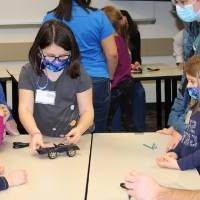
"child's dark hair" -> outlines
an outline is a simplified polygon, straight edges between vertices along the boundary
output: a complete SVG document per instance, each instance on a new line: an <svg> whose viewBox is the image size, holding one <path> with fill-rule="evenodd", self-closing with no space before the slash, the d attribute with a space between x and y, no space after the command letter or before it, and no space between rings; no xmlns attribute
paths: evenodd
<svg viewBox="0 0 200 200"><path fill-rule="evenodd" d="M75 1L77 4L88 12L88 9L93 10L97 10L97 9L90 7L91 0L65 0L60 0L58 6L53 10L49 12L55 12L56 17L61 20L63 19L67 21L69 21L71 19L72 15L72 7L73 1Z"/></svg>
<svg viewBox="0 0 200 200"><path fill-rule="evenodd" d="M129 46L132 50L132 45L133 45L132 43L133 39L134 38L138 31L138 27L136 23L132 18L128 11L126 10L120 10L120 11L124 17L125 16L127 19L128 25L128 29L129 35L128 33L129 37Z"/></svg>
<svg viewBox="0 0 200 200"><path fill-rule="evenodd" d="M51 45L51 44L55 44L60 47L61 47L67 51L71 51L71 62L68 70L68 74L69 74L71 78L75 78L79 76L80 74L80 54L79 49L74 36L70 28L66 25L56 20L52 20L47 22L42 25L29 52L29 60L35 71L40 75L43 73L43 70L45 66L41 63L42 56L40 51L45 48Z"/></svg>

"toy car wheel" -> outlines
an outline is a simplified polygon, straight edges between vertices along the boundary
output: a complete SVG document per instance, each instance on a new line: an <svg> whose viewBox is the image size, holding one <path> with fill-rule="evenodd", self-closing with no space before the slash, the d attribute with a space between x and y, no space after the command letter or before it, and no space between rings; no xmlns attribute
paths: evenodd
<svg viewBox="0 0 200 200"><path fill-rule="evenodd" d="M74 157L76 154L76 150L72 149L70 149L70 150L66 152L69 157Z"/></svg>
<svg viewBox="0 0 200 200"><path fill-rule="evenodd" d="M57 152L53 151L52 151L48 153L48 157L51 159L55 159L57 156Z"/></svg>

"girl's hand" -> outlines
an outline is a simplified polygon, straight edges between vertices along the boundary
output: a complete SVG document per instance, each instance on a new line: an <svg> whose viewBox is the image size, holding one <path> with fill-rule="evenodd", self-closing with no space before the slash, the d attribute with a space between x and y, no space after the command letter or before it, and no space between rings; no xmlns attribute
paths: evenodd
<svg viewBox="0 0 200 200"><path fill-rule="evenodd" d="M35 133L32 137L31 135L31 141L30 145L31 151L34 151L40 148L40 147L44 148L45 146L44 141L43 143L43 138L42 134L38 132L39 133Z"/></svg>
<svg viewBox="0 0 200 200"><path fill-rule="evenodd" d="M174 130L172 135L171 136L171 137L166 147L166 152L167 152L175 148L181 140L182 139L182 135L178 133L178 132Z"/></svg>
<svg viewBox="0 0 200 200"><path fill-rule="evenodd" d="M27 174L25 170L17 170L15 171L14 171L10 173L6 176L5 177L7 180L10 187L13 186L21 185L26 183L27 181Z"/></svg>
<svg viewBox="0 0 200 200"><path fill-rule="evenodd" d="M6 105L2 104L0 104L0 115L4 117L4 124L5 124L10 115L10 113Z"/></svg>
<svg viewBox="0 0 200 200"><path fill-rule="evenodd" d="M137 69L141 68L141 64L140 63L136 61L134 64L131 64L131 69L134 70L139 70Z"/></svg>
<svg viewBox="0 0 200 200"><path fill-rule="evenodd" d="M163 155L165 156L162 156L156 159L156 162L159 167L163 168L176 169L180 169L178 165L177 160L173 158L168 155Z"/></svg>
<svg viewBox="0 0 200 200"><path fill-rule="evenodd" d="M82 134L79 129L80 128L76 127L74 128L67 134L65 136L63 140L63 143L66 144L76 144L78 143L80 139Z"/></svg>
<svg viewBox="0 0 200 200"><path fill-rule="evenodd" d="M157 131L158 133L166 135L172 135L174 131L174 128L172 127L168 128L164 128L160 130Z"/></svg>

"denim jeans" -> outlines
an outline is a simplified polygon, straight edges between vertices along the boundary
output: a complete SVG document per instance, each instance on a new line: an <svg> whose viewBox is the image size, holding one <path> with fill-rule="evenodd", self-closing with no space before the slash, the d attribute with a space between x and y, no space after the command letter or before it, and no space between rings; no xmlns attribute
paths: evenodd
<svg viewBox="0 0 200 200"><path fill-rule="evenodd" d="M111 90L111 101L110 110L108 118L108 123L107 128L109 132L112 130L111 126L113 117L118 109L119 107L121 111L121 121L123 125L124 129L124 131L128 132L132 132L133 131L132 108L132 98L134 83L132 78L130 78L125 80L124 80L117 85L116 87Z"/></svg>
<svg viewBox="0 0 200 200"><path fill-rule="evenodd" d="M93 88L93 100L94 110L95 118L94 116L95 126L95 132L106 132L106 128L108 115L109 111L111 94L110 87L110 82L108 78L90 77L92 78Z"/></svg>
<svg viewBox="0 0 200 200"><path fill-rule="evenodd" d="M137 132L144 132L145 130L145 92L143 87L140 81L135 81L133 86L132 103L132 109L133 117L132 115L133 125L133 130ZM122 130L121 123L121 112L120 107L115 114L112 121L112 132L119 132Z"/></svg>

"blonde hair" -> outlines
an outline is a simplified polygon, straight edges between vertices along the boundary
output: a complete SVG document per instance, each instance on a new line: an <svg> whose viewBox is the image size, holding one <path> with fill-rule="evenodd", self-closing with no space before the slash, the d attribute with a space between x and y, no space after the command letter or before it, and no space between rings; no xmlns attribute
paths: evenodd
<svg viewBox="0 0 200 200"><path fill-rule="evenodd" d="M184 69L185 73L189 75L198 79L199 81L200 76L199 78L200 74L200 55L195 55L193 56L189 59L185 65ZM189 106L191 109L196 105L196 101L193 99L191 99L189 105ZM198 111L200 111L200 99L198 102Z"/></svg>
<svg viewBox="0 0 200 200"><path fill-rule="evenodd" d="M120 11L116 7L112 6L107 6L102 9L105 13L109 19L113 26L116 32L123 37L126 42L128 42L128 37L127 33L128 31L127 27L123 21L123 16Z"/></svg>
<svg viewBox="0 0 200 200"><path fill-rule="evenodd" d="M193 56L189 59L185 65L184 69L185 73L189 74L191 76L195 77L199 76L200 72L200 55L195 55Z"/></svg>

